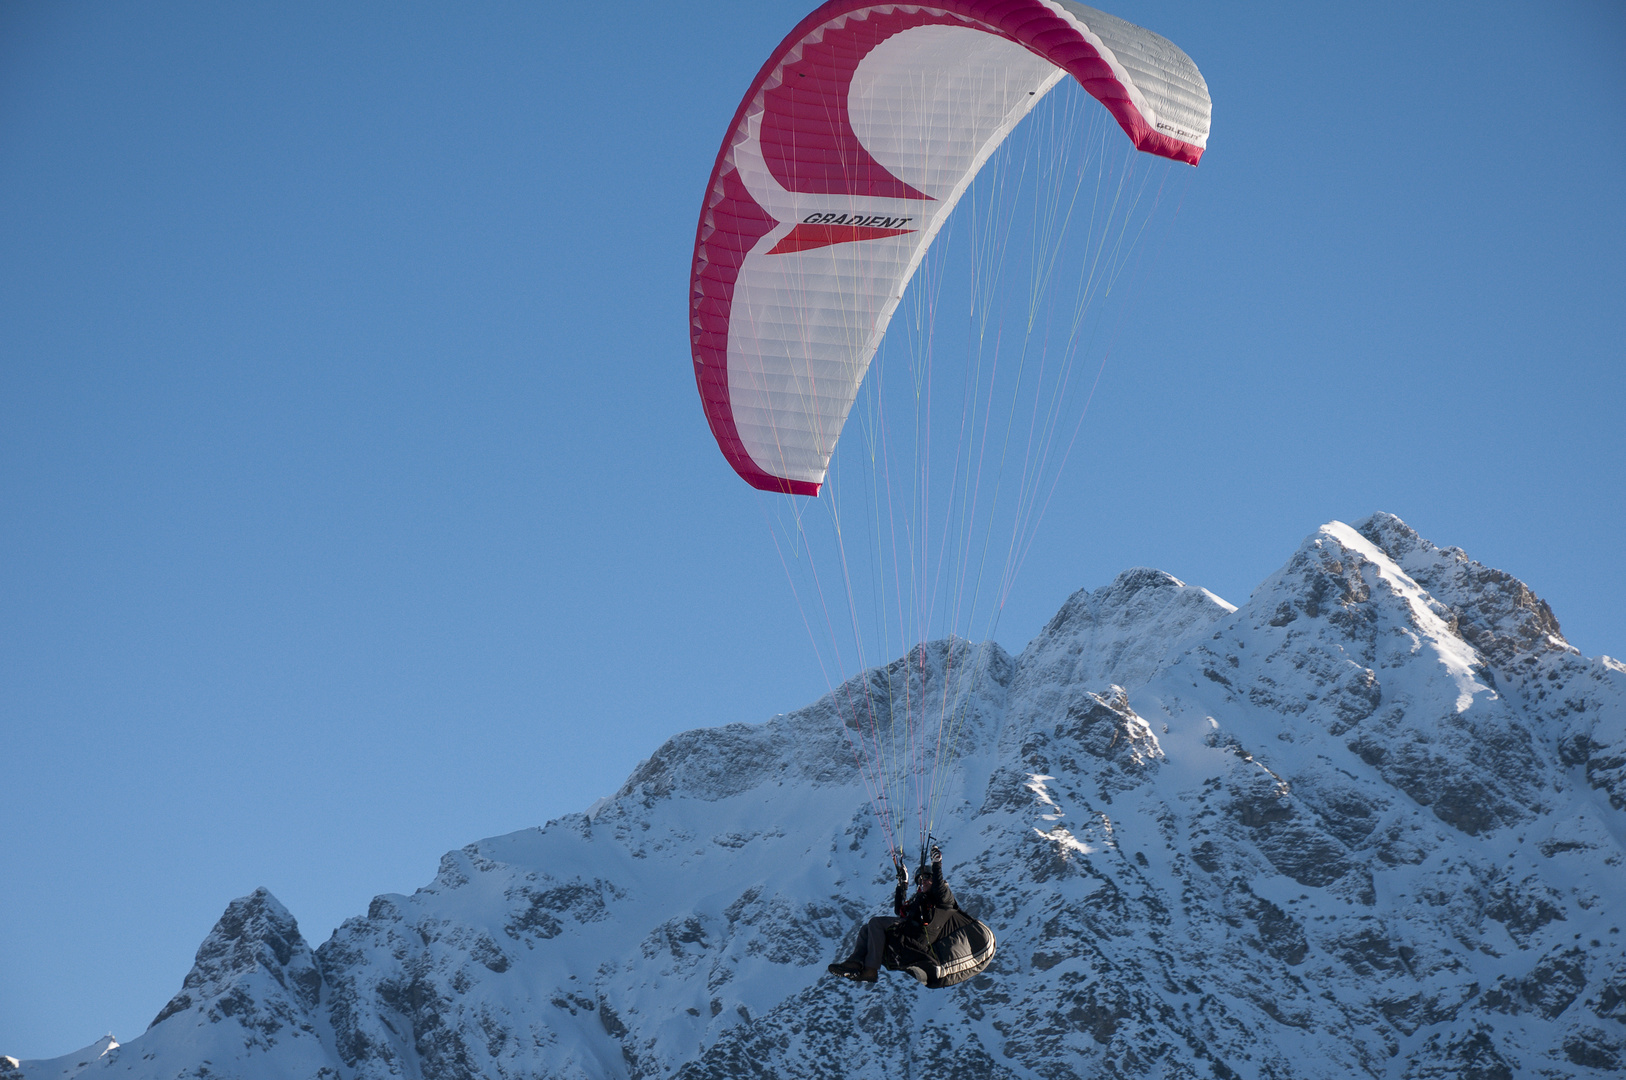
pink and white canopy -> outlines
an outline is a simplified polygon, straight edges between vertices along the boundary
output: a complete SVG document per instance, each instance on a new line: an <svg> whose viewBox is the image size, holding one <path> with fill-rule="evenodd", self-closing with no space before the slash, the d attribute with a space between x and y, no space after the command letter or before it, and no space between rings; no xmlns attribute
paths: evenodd
<svg viewBox="0 0 1626 1080"><path fill-rule="evenodd" d="M697 382L712 431L729 463L755 488L817 496L844 422L896 305L932 239L983 163L1044 93L1069 74L1109 110L1138 149L1196 165L1207 142L1211 109L1206 84L1192 61L1166 38L1070 0L943 0L928 4L886 4L865 0L829 0L800 23L765 62L739 107L712 172L697 231L691 290L691 339Z"/></svg>

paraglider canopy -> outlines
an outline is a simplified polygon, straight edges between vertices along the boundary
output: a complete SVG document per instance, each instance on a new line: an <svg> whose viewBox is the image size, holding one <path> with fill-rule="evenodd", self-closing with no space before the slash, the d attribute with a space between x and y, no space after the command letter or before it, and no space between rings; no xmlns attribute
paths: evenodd
<svg viewBox="0 0 1626 1080"><path fill-rule="evenodd" d="M803 20L765 62L735 114L710 178L698 227L691 283L691 342L697 382L712 431L732 468L757 489L817 496L844 423L898 301L938 230L983 163L1043 95L1069 74L1103 104L1138 150L1196 165L1207 142L1211 109L1206 85L1192 60L1163 37L1070 0L945 0L925 6L830 0Z"/></svg>

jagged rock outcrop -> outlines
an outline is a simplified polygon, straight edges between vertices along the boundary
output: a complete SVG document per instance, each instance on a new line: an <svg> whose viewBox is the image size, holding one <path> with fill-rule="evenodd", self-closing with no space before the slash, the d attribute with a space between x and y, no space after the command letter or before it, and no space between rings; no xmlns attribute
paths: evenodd
<svg viewBox="0 0 1626 1080"><path fill-rule="evenodd" d="M1453 632L1474 648L1501 687L1556 736L1556 749L1562 764L1582 767L1589 783L1606 794L1614 808L1626 811L1626 721L1618 707L1626 680L1626 667L1610 657L1585 658L1564 640L1552 610L1523 583L1503 571L1482 566L1457 548L1439 548L1421 537L1393 515L1377 513L1360 524L1361 531L1440 604Z"/></svg>
<svg viewBox="0 0 1626 1080"><path fill-rule="evenodd" d="M264 1046L286 1028L309 1034L315 1032L311 1019L319 1002L321 979L311 951L301 935L293 916L263 887L247 897L233 901L201 945L180 992L155 1016L153 1026L175 1016L192 1013L209 1024L231 1016L250 1033L251 1044Z"/></svg>
<svg viewBox="0 0 1626 1080"><path fill-rule="evenodd" d="M1570 648L1549 608L1517 579L1427 542L1390 514L1321 528L1239 608L1157 571L1130 570L1103 589L1076 594L1019 657L960 641L931 643L794 714L675 736L599 808L448 853L432 883L410 896L382 896L312 953L285 911L263 890L228 907L178 994L145 1035L82 1066L83 1075L386 1078L992 1077L1604 1077L1626 1068L1626 954L1618 897L1626 894L1626 667ZM890 892L884 846L853 767L851 719L907 697L964 716L964 740L943 828L955 891L1001 938L993 966L967 985L933 993L902 977L869 986L828 979L822 969ZM11 1071L38 1080L46 1065L23 1061Z"/></svg>

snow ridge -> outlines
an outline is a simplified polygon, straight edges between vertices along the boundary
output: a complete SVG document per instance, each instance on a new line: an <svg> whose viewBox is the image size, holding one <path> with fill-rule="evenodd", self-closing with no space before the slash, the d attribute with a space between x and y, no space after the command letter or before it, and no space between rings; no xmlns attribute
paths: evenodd
<svg viewBox="0 0 1626 1080"><path fill-rule="evenodd" d="M1075 594L1019 657L962 641L935 642L793 714L674 736L594 809L447 853L434 880L411 896L384 895L312 952L289 915L265 889L230 904L177 994L140 1038L46 1061L0 1060L5 1080L86 1077L560 1078L945 1077L1606 1077L1626 1068L1626 952L1618 899L1626 890L1626 666L1569 647L1550 608L1517 579L1422 538L1392 514L1321 527L1239 608L1156 570L1128 570L1105 588ZM830 979L823 970L890 894L885 856L842 726L842 695L884 702L902 678L923 694L963 693L967 726L944 834L950 878L963 904L997 930L1001 950L984 976L932 993L899 976L868 986Z"/></svg>

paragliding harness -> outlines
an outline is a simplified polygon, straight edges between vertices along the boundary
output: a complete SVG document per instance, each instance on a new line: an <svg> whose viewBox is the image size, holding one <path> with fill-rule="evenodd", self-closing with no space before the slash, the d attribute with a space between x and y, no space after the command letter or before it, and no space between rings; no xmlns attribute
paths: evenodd
<svg viewBox="0 0 1626 1080"><path fill-rule="evenodd" d="M922 846L916 881L932 876L931 890L921 889L914 900L906 903L907 871L900 859L897 865L899 881L895 894L895 910L902 920L888 930L883 963L887 968L907 972L932 989L955 985L978 975L989 963L995 954L995 936L988 926L958 907L942 876L941 850L930 835ZM928 850L932 858L928 866Z"/></svg>

